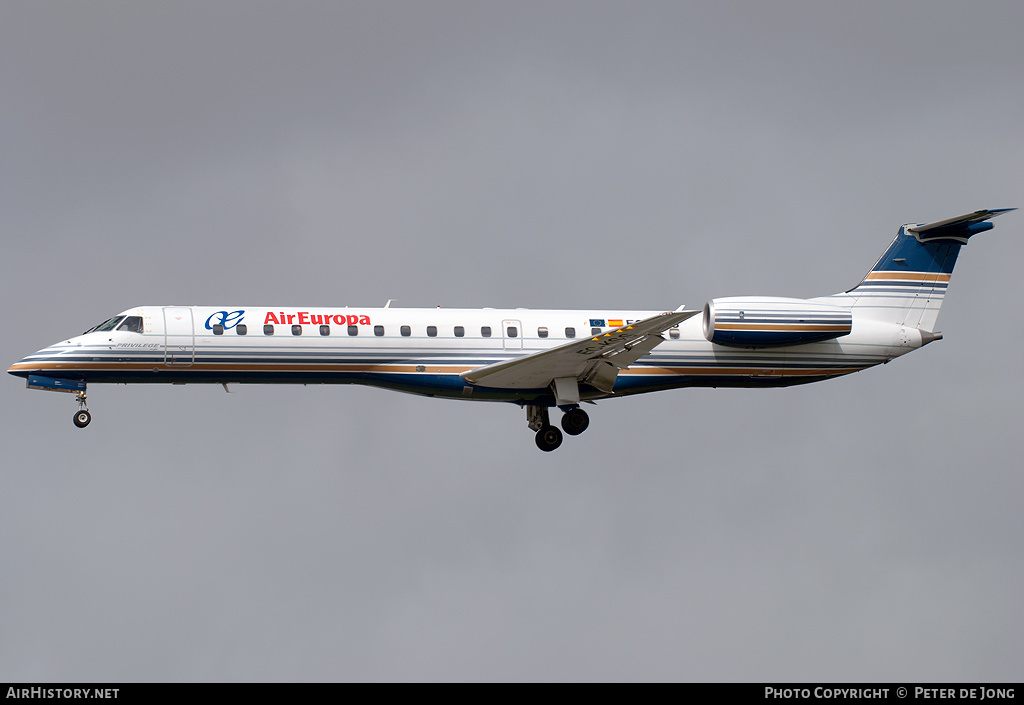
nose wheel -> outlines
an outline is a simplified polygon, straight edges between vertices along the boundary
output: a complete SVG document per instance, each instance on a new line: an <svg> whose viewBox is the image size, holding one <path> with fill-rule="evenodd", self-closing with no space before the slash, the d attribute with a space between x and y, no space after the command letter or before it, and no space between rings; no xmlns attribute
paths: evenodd
<svg viewBox="0 0 1024 705"><path fill-rule="evenodd" d="M76 427L81 428L88 426L91 421L91 415L87 408L85 392L79 392L77 396L77 400L79 404L79 410L74 414L73 421Z"/></svg>

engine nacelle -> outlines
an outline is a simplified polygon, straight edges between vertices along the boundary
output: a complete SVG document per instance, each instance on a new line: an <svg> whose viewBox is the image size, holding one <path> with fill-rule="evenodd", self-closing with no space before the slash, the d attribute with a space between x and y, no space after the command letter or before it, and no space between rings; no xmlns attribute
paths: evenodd
<svg viewBox="0 0 1024 705"><path fill-rule="evenodd" d="M800 344L827 340L850 334L852 327L852 315L849 309L808 300L774 297L730 297L714 299L705 305L703 316L703 331L707 340L713 343L735 347L768 347Z"/></svg>

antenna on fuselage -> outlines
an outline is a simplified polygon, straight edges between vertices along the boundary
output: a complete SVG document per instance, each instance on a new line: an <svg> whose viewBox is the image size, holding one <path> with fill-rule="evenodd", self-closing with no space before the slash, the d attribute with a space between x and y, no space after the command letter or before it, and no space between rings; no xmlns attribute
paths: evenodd
<svg viewBox="0 0 1024 705"><path fill-rule="evenodd" d="M396 300L392 299L388 299L384 307L385 309L390 308L391 303L392 303Z"/></svg>

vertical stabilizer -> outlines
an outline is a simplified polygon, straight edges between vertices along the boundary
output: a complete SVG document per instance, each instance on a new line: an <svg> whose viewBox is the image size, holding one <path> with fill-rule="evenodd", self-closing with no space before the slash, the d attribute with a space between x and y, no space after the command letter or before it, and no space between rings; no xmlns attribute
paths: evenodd
<svg viewBox="0 0 1024 705"><path fill-rule="evenodd" d="M993 228L990 219L1014 209L980 211L933 223L904 225L886 251L859 285L846 293L855 300L853 307L858 316L926 331L934 331L940 307L945 296L960 249L973 235Z"/></svg>

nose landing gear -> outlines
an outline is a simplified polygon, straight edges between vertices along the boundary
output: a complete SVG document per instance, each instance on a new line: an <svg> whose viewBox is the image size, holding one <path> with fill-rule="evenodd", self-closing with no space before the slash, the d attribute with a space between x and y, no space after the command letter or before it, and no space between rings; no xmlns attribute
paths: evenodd
<svg viewBox="0 0 1024 705"><path fill-rule="evenodd" d="M86 397L86 393L83 391L77 393L77 400L79 404L79 410L74 414L73 421L76 427L81 428L88 426L91 421L91 415L87 408Z"/></svg>

